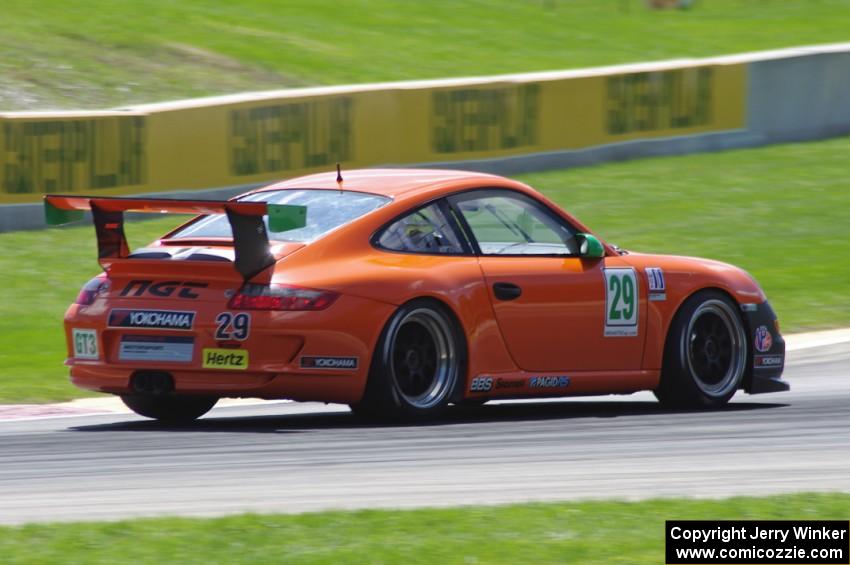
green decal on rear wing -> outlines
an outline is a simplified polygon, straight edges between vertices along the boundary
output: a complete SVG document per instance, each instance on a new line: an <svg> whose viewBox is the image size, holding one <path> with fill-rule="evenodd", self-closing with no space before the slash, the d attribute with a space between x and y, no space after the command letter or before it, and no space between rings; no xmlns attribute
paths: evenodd
<svg viewBox="0 0 850 565"><path fill-rule="evenodd" d="M167 199L155 198L127 198L48 195L44 197L45 209L45 218L48 225L59 225L82 219L85 211L91 211L97 235L99 263L107 269L111 262L129 257L129 250L124 232L124 212L195 214L226 214L232 228L235 257L234 267L247 280L274 263L274 259L269 250L269 238L263 218L268 214L270 230L280 232L305 227L307 210L304 206L270 204L263 202L253 202Z"/></svg>
<svg viewBox="0 0 850 565"><path fill-rule="evenodd" d="M45 197L44 209L45 213L45 221L50 226L57 226L81 220L84 218L84 212L81 210L70 210L62 209L54 205Z"/></svg>

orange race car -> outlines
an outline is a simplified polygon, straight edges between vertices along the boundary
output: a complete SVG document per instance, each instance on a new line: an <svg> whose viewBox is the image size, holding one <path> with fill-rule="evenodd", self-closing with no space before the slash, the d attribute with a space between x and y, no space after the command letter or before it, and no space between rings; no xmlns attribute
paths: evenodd
<svg viewBox="0 0 850 565"><path fill-rule="evenodd" d="M164 420L194 419L208 411L221 396L345 403L364 416L409 418L437 414L450 403L481 403L489 399L630 393L651 389L663 403L696 407L722 406L739 388L751 393L783 391L784 344L775 315L759 285L743 270L713 260L631 253L600 241L588 228L529 186L497 176L456 171L391 169L319 174L278 183L227 201L47 196L44 203L49 224L65 223L92 211L103 273L86 284L64 316L71 378L76 386L119 395L138 414ZM201 214L145 248L130 252L124 235L122 214L127 211Z"/></svg>

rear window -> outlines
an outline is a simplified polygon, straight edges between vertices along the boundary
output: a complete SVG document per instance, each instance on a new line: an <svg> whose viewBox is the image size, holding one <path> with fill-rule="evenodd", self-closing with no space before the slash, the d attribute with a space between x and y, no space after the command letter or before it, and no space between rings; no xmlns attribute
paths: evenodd
<svg viewBox="0 0 850 565"><path fill-rule="evenodd" d="M336 228L346 224L384 205L390 201L389 197L358 192L330 190L306 189L308 190L287 190L260 192L252 194L240 199L240 201L262 201L274 204L285 204L307 206L306 227L279 232L268 231L270 240L308 243ZM205 238L232 237L231 228L225 214L214 214L201 219L172 234L170 239ZM265 218L267 228L269 219Z"/></svg>

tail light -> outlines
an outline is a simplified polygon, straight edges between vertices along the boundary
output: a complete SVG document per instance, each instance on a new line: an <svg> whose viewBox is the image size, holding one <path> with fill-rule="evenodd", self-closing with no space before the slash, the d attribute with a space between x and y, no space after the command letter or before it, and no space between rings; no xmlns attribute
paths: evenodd
<svg viewBox="0 0 850 565"><path fill-rule="evenodd" d="M76 304L81 305L91 305L99 295L108 291L110 287L110 282L105 275L100 275L92 279L85 284L80 291L75 301Z"/></svg>
<svg viewBox="0 0 850 565"><path fill-rule="evenodd" d="M278 284L266 285L247 283L229 301L229 308L237 310L274 310L295 311L322 310L328 307L340 296L335 292Z"/></svg>

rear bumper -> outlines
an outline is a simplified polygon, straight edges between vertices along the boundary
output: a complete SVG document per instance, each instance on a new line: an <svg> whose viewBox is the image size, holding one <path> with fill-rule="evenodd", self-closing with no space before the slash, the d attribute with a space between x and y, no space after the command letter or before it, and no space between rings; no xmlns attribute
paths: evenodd
<svg viewBox="0 0 850 565"><path fill-rule="evenodd" d="M157 368L153 371L167 373L174 379L175 393L224 397L247 397L269 399L289 399L303 401L350 403L358 401L362 395L366 374L365 370L332 373L326 372L307 373L303 372L249 372L174 370L167 368ZM131 379L135 373L151 371L147 368L73 363L70 367L70 380L77 387L94 391L121 395L135 393Z"/></svg>
<svg viewBox="0 0 850 565"><path fill-rule="evenodd" d="M387 318L392 312L392 306L365 299L342 295L329 309L318 311L250 311L249 336L242 341L218 339L216 318L228 308L216 303L199 301L193 304L170 307L169 302L125 301L85 307L73 305L66 314L65 324L71 382L79 388L122 395L135 392L133 376L142 373L167 373L173 380L175 392L183 394L350 403L359 401L362 396L370 366L372 349ZM115 309L154 310L186 310L194 316L191 329L128 328L109 324L109 313ZM90 357L75 356L74 332L91 335L96 346ZM167 355L141 357L134 348L149 343L148 337L156 339L149 349L167 350Z"/></svg>
<svg viewBox="0 0 850 565"><path fill-rule="evenodd" d="M748 372L743 384L744 390L751 394L755 394L786 391L790 389L790 384L781 379L784 368L785 356L785 342L776 327L777 317L769 303L766 301L743 312L748 334L749 353L748 358Z"/></svg>

